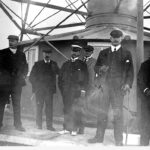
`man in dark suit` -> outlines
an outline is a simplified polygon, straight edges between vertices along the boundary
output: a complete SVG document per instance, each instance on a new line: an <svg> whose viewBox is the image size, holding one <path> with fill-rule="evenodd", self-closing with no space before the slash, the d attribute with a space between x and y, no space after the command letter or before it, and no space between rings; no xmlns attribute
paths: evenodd
<svg viewBox="0 0 150 150"><path fill-rule="evenodd" d="M141 105L140 104L141 108L140 125L140 136L141 134L140 142L141 146L147 146L149 145L150 137L150 57L148 60L144 61L141 65L140 69L138 73L138 78L137 82L138 88L139 90L138 95L140 99Z"/></svg>
<svg viewBox="0 0 150 150"><path fill-rule="evenodd" d="M123 38L123 33L119 30L113 30L110 34L111 46L108 48L101 51L98 57L95 67L95 72L97 77L100 76L100 78L105 78L101 81L104 81L99 85L102 89L103 93L103 97L100 101L100 111L98 116L97 125L97 129L96 136L92 139L89 140L89 143L102 143L104 139L104 135L107 124L107 116L110 104L111 104L113 110L114 120L114 133L115 143L118 147L122 145L123 135L123 98L126 91L129 91L132 86L133 80L133 66L131 54L128 50L121 46L121 42Z"/></svg>
<svg viewBox="0 0 150 150"><path fill-rule="evenodd" d="M8 64L6 68L8 68L9 71L11 76L11 81L9 93L9 96L6 97L8 102L9 98L10 97L12 101L14 116L14 125L17 130L21 131L25 131L24 127L22 126L21 119L21 108L20 104L21 98L22 86L26 85L25 84L25 78L27 74L28 70L28 66L26 60L25 54L17 47L19 38L17 38L19 37L14 35L10 35L8 36L9 44L9 48L7 48L3 50L5 59L2 61L6 61Z"/></svg>
<svg viewBox="0 0 150 150"><path fill-rule="evenodd" d="M55 131L55 128L53 128L53 95L56 91L56 75L60 74L59 73L59 69L58 66L56 62L50 59L50 58L52 51L49 49L44 49L43 52L43 60L41 60L35 63L32 69L29 79L32 85L32 89L34 94L35 92L36 100L36 107L37 111L36 118L36 122L38 129L42 129L42 112L44 104L45 104L46 123L47 129L53 131Z"/></svg>
<svg viewBox="0 0 150 150"><path fill-rule="evenodd" d="M62 134L69 133L69 130L73 136L77 134L78 130L74 124L76 119L75 117L72 121L73 116L71 115L74 102L82 95L82 97L84 97L86 90L88 82L88 71L86 63L79 59L83 43L77 39L77 42L76 39L72 45L71 58L71 59L64 62L61 68L58 82L60 90L62 95L64 107L64 122L63 126L64 130L59 133ZM80 121L80 125L79 132L80 134L80 129L84 128L83 127L83 123L81 118ZM71 126L72 123L73 125L73 127L69 127ZM79 116L77 117L81 117L83 116Z"/></svg>
<svg viewBox="0 0 150 150"><path fill-rule="evenodd" d="M11 63L9 59L8 59L6 54L4 50L0 50L0 131L2 126L3 126L3 119L5 104L8 102L10 90L11 84Z"/></svg>

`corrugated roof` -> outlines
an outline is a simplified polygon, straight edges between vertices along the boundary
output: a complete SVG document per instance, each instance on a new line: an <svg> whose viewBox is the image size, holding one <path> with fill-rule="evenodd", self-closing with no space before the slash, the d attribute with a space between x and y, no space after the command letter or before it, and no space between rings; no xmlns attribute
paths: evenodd
<svg viewBox="0 0 150 150"><path fill-rule="evenodd" d="M123 28L115 27L101 26L103 27L89 28L82 30L75 31L61 34L59 34L51 36L46 36L45 39L49 41L59 41L68 40L72 40L73 36L75 35L79 36L80 39L99 40L97 39L102 40L109 39L110 37L109 33L114 29L120 29L124 34L125 35L129 35L131 38L131 40L135 40L137 39L137 35L136 30L134 31L129 30L128 28ZM144 33L144 41L150 41L150 34L148 33ZM36 40L38 40L38 38L36 39L26 41L22 41L21 44L27 44L32 43Z"/></svg>

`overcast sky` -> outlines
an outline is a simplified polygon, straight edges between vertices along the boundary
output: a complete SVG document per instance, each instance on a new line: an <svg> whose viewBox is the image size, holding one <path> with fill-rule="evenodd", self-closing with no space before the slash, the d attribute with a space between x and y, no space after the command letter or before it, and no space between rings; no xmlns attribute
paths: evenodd
<svg viewBox="0 0 150 150"><path fill-rule="evenodd" d="M7 38L9 34L16 34L16 35L20 35L20 32L17 28L12 22L0 8L0 49L5 48L8 46L8 41ZM61 12L46 21L38 25L36 27L39 28L39 27L48 27L49 26L57 25L60 21L63 20L67 15L69 15L70 13ZM26 10L26 4L23 4L23 9L22 9L23 11L21 11L21 4L18 3L16 2L13 2L11 0L1 0L7 5L18 15L21 17L21 16L24 16ZM35 6L34 5L30 5L29 13L27 22L30 23L41 9L41 7ZM40 15L35 21L32 25L34 25L40 21L45 18L59 10L48 9L48 8L45 8L44 11ZM84 19L81 16L78 16L74 15L65 22L64 22L64 24L67 24L67 23L76 23L81 21L84 21ZM66 0L52 0L50 1L50 4L54 4L59 6L66 7L68 4L67 4ZM69 29L68 28L65 30L64 28L63 30L54 30L54 32L52 32L52 34L56 34L56 33L68 32L70 30L78 30L78 29L83 29L85 27L71 28ZM11 15L12 15L14 20L16 20L21 27L21 22L20 19L18 19L16 16L11 13ZM44 2L47 3L49 0L32 0L32 1ZM79 1L77 3L75 3L75 6L78 7L81 5L81 1ZM29 38L27 36L24 36L24 40L29 40ZM145 22L144 24L147 26L149 25L148 21ZM144 4L146 4L149 0L144 0ZM30 38L34 38L35 36L28 35L30 36ZM85 8L83 8L80 10L85 11ZM72 2L76 0L71 0ZM21 12L23 12L23 14L21 15ZM82 1L86 1L86 0L82 0ZM45 34L47 31L45 31ZM67 0L69 2L69 0ZM148 11L147 13L149 13Z"/></svg>

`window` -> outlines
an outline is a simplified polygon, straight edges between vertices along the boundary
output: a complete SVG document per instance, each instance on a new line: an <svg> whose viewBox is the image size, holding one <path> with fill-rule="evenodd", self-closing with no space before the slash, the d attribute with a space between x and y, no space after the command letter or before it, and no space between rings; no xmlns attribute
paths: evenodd
<svg viewBox="0 0 150 150"><path fill-rule="evenodd" d="M30 49L31 50L25 51L29 48L27 47L24 48L24 49L26 57L28 64L29 69L28 73L28 77L30 73L33 66L36 61L38 61L39 51L39 46L35 46Z"/></svg>

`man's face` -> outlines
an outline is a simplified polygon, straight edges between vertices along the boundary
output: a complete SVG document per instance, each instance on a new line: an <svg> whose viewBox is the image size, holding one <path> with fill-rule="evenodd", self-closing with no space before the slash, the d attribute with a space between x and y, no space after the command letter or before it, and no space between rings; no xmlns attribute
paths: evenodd
<svg viewBox="0 0 150 150"><path fill-rule="evenodd" d="M43 52L43 58L47 61L51 60L50 59L51 53L49 53Z"/></svg>
<svg viewBox="0 0 150 150"><path fill-rule="evenodd" d="M12 48L17 48L18 40L14 39L9 39L9 47Z"/></svg>
<svg viewBox="0 0 150 150"><path fill-rule="evenodd" d="M71 57L74 58L79 57L81 52L81 49L79 48L74 48L74 52L72 49L71 53ZM76 49L76 50L75 51L75 49Z"/></svg>
<svg viewBox="0 0 150 150"><path fill-rule="evenodd" d="M111 42L113 46L117 46L121 44L122 38L122 37L117 38L111 37L110 38Z"/></svg>
<svg viewBox="0 0 150 150"><path fill-rule="evenodd" d="M93 53L93 51L87 52L89 51L85 51L85 57L90 57Z"/></svg>

